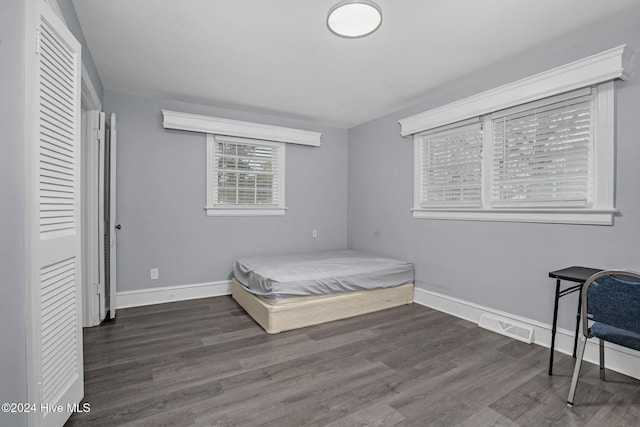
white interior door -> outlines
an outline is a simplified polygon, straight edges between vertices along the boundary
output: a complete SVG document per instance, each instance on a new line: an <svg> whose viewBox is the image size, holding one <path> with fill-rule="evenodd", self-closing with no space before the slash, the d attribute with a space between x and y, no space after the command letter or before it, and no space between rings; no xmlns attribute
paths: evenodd
<svg viewBox="0 0 640 427"><path fill-rule="evenodd" d="M99 155L100 145L105 138L104 115L98 110L82 110L82 140L84 168L83 175L83 200L85 207L83 219L83 229L84 237L83 256L85 277L83 287L84 297L83 297L85 317L83 327L89 327L98 325L104 320L106 312L104 296L104 282L100 280L100 224L99 220L100 166Z"/></svg>
<svg viewBox="0 0 640 427"><path fill-rule="evenodd" d="M98 181L98 198L97 203L98 223L98 241L99 279L97 287L99 310L99 320L102 321L106 318L107 304L105 298L107 297L106 292L107 275L106 271L108 253L106 249L108 244L107 229L107 216L105 200L106 194L106 190L105 186L108 179L107 158L107 144L105 118L105 113L99 112L99 121L100 137L98 139L98 169L97 173Z"/></svg>
<svg viewBox="0 0 640 427"><path fill-rule="evenodd" d="M30 277L29 299L31 304L28 354L30 370L29 397L41 409L41 404L63 409L59 411L39 410L29 416L31 425L62 426L71 413L71 405L79 403L84 394L83 383L81 273L81 226L80 151L81 47L64 24L42 0L35 2L35 49L33 97L28 97L26 102L33 106L33 117L37 119L33 144L27 151L31 172L29 183L30 201L27 208L30 214L29 253Z"/></svg>
<svg viewBox="0 0 640 427"><path fill-rule="evenodd" d="M109 220L108 224L109 234L109 280L108 284L109 288L109 302L108 306L111 319L115 318L116 312L116 243L117 231L120 227L116 220L116 169L117 145L116 114L111 113L109 123Z"/></svg>

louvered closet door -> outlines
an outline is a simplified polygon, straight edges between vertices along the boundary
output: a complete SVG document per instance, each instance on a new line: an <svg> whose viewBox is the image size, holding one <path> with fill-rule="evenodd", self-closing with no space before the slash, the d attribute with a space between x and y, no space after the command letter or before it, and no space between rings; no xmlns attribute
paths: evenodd
<svg viewBox="0 0 640 427"><path fill-rule="evenodd" d="M34 317L34 347L39 345L41 358L36 374L39 378L41 404L62 405L63 411L38 411L39 424L46 426L62 426L69 415L67 404L79 403L83 395L83 369L81 325L81 292L80 178L80 46L60 20L45 3L39 2L38 43L36 50L38 122L36 164L37 208L39 212L38 237L33 257L39 272L39 292L33 292L32 297L40 299L39 323Z"/></svg>

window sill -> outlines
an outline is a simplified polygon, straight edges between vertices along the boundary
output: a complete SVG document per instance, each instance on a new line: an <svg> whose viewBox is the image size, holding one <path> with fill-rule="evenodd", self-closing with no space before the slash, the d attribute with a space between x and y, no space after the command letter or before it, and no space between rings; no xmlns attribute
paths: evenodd
<svg viewBox="0 0 640 427"><path fill-rule="evenodd" d="M225 216L229 217L252 216L284 216L287 208L235 208L207 207L205 208L207 216Z"/></svg>
<svg viewBox="0 0 640 427"><path fill-rule="evenodd" d="M615 209L602 209L598 210L592 209L504 209L433 209L429 210L423 209L412 209L413 217L424 219L462 220L473 221L523 222L544 223L575 224L604 225L613 225L613 216L619 212Z"/></svg>

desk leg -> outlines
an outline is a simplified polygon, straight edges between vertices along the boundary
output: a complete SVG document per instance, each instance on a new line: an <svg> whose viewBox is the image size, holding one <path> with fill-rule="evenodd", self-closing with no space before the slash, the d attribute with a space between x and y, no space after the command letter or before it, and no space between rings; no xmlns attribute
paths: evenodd
<svg viewBox="0 0 640 427"><path fill-rule="evenodd" d="M552 323L550 355L548 375L552 375L553 362L556 330L559 298L560 286L560 279L557 279L556 284L555 298L554 305L553 323Z"/></svg>
<svg viewBox="0 0 640 427"><path fill-rule="evenodd" d="M581 293L582 287L581 289L580 287L577 313L576 328L574 340L573 358L576 358L576 351L577 347L579 330L581 313L581 304L582 302Z"/></svg>

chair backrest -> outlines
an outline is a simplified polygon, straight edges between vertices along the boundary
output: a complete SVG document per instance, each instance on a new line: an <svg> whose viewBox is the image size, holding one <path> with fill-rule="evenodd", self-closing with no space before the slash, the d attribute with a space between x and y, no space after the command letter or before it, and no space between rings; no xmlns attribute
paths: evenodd
<svg viewBox="0 0 640 427"><path fill-rule="evenodd" d="M602 277L598 277L593 280L587 280L582 295L586 294L586 317L591 320L640 334L640 275L632 272L625 272L616 270L597 273Z"/></svg>

